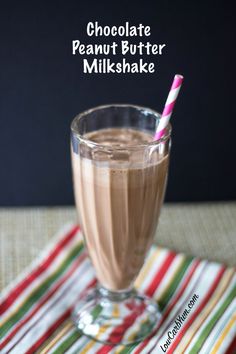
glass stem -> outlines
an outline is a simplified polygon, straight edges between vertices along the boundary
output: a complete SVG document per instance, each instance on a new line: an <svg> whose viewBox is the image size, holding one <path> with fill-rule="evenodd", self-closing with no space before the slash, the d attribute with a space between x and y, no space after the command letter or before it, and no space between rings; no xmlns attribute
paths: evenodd
<svg viewBox="0 0 236 354"><path fill-rule="evenodd" d="M135 295L136 293L135 289L132 287L129 288L116 291L111 291L100 285L98 285L97 290L102 297L114 302L120 302Z"/></svg>

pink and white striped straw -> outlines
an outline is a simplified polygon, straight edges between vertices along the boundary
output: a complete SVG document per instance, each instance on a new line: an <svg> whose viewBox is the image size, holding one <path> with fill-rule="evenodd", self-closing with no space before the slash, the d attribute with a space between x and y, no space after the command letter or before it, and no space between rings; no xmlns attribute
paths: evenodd
<svg viewBox="0 0 236 354"><path fill-rule="evenodd" d="M166 128L168 124L173 111L174 106L180 89L183 81L183 76L181 75L176 74L173 81L169 94L167 98L163 112L153 140L157 140L163 137L165 133L165 128Z"/></svg>

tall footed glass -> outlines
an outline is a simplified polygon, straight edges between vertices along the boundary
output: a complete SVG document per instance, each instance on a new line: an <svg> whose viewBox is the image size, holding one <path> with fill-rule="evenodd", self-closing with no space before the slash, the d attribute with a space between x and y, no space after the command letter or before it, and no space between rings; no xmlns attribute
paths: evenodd
<svg viewBox="0 0 236 354"><path fill-rule="evenodd" d="M171 127L167 127L165 136L157 141L152 141L161 116L156 112L147 108L130 105L108 105L98 107L87 111L74 118L71 127L71 138L74 193L79 219L87 249L98 279L98 287L83 296L75 307L73 314L74 321L78 329L84 334L104 343L113 344L130 344L144 339L157 326L161 316L157 303L152 299L137 292L134 287L136 279L144 263L146 255L152 244L165 192L168 169Z"/></svg>

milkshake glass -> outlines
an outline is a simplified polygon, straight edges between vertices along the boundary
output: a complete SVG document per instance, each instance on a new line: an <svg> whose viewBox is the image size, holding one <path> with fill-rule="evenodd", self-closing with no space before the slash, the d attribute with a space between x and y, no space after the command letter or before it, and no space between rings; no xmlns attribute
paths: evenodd
<svg viewBox="0 0 236 354"><path fill-rule="evenodd" d="M73 319L78 329L84 334L96 340L110 344L123 344L127 345L144 339L157 327L161 316L157 303L147 296L138 293L135 289L135 281L144 263L146 255L152 244L165 192L168 169L171 127L167 126L165 134L160 140L154 141L153 137L160 120L160 114L150 109L132 105L120 105L116 104L97 107L80 114L73 121L71 127L71 144L73 177L75 198L80 224L89 255L95 270L98 281L97 287L87 293L80 299L73 312Z"/></svg>

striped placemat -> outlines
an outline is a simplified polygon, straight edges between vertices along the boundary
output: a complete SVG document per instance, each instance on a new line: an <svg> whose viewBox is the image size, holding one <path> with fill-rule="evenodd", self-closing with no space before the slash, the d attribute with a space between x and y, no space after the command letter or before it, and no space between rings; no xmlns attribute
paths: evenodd
<svg viewBox="0 0 236 354"><path fill-rule="evenodd" d="M70 317L71 309L81 293L87 288L95 286L96 282L94 272L83 246L82 236L78 226L67 226L62 231L48 248L25 273L20 276L0 297L0 353L98 353L102 354L109 353L188 353L193 354L234 353L236 346L236 272L234 268L227 268L223 265L193 258L182 254L177 254L164 248L152 247L144 267L136 282L136 287L142 292L153 297L159 303L162 313L162 320L155 334L143 342L132 346L126 347L120 345L113 347L93 341L79 334L73 325Z"/></svg>

